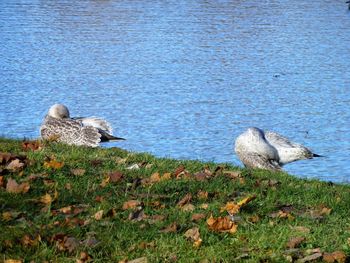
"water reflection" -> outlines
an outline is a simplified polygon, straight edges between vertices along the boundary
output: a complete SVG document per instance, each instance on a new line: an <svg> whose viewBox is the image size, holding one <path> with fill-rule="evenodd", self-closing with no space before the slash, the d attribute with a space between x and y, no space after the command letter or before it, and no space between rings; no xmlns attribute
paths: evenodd
<svg viewBox="0 0 350 263"><path fill-rule="evenodd" d="M350 165L346 158L350 149L348 124L350 119L349 101L350 97L348 90L350 82L347 72L350 67L350 16L343 4L332 1L261 1L257 3L242 1L191 1L173 3L169 1L5 1L0 1L0 35L1 39L0 64L1 97L0 128L2 135L16 137L37 137L39 125L49 106L58 102L67 104L74 115L89 115L94 112L101 112L116 128L118 134L129 139L119 145L130 150L151 152L159 156L208 160L240 164L233 154L233 139L249 125L276 131L305 145L328 158L288 165L286 169L292 173L307 177L317 177L325 180L348 181Z"/></svg>

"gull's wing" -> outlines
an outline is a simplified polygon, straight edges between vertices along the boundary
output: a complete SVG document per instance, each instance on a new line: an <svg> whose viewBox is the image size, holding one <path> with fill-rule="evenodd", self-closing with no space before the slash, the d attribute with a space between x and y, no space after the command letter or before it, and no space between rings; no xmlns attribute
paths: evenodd
<svg viewBox="0 0 350 263"><path fill-rule="evenodd" d="M283 147L287 148L292 147L298 147L302 146L302 145L295 143L291 141L287 138L277 133L270 131L265 131L265 137L268 142L275 147L277 146L279 147Z"/></svg>
<svg viewBox="0 0 350 263"><path fill-rule="evenodd" d="M265 169L273 171L278 171L282 170L278 163L276 161L270 160L263 156L257 153L247 152L237 152L237 154L239 158L246 167L251 168L256 168Z"/></svg>
<svg viewBox="0 0 350 263"><path fill-rule="evenodd" d="M40 130L42 138L45 139L55 139L58 141L63 142L68 144L81 145L89 146L94 147L98 146L101 136L97 128L90 126L84 126L78 121L70 119L58 119L47 116Z"/></svg>

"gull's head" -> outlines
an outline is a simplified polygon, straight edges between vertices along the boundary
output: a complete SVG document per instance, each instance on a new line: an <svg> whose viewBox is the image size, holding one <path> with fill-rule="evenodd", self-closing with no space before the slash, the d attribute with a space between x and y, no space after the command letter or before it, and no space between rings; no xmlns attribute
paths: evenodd
<svg viewBox="0 0 350 263"><path fill-rule="evenodd" d="M51 107L49 110L48 115L51 117L59 119L68 118L70 117L69 111L67 107L65 105L61 104L56 104L52 106Z"/></svg>

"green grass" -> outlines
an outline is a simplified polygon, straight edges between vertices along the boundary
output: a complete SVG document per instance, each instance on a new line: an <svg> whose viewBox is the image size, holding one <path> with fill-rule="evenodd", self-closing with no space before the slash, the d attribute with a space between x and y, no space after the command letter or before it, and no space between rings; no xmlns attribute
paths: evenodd
<svg viewBox="0 0 350 263"><path fill-rule="evenodd" d="M350 186L296 178L284 173L274 173L262 170L246 170L226 164L204 163L197 161L183 161L159 158L143 153L132 153L116 148L111 149L76 147L46 142L39 151L24 151L21 140L0 139L0 152L6 152L27 157L25 168L14 171L7 169L8 162L0 160L0 172L3 182L0 186L0 260L17 259L26 262L74 262L81 257L82 252L88 254L94 262L116 262L144 257L150 262L261 262L286 262L303 258L319 249L323 254L341 250L345 256L350 254L349 242L350 234ZM243 206L236 216L237 232L233 234L213 231L209 229L206 221L212 214L215 218L226 216L226 211L221 212L220 208L230 201L237 202L251 195L257 196L254 200ZM242 177L234 179L220 172L204 180L197 180L194 174L208 169L213 172L220 165L223 171L239 171ZM130 220L129 216L135 209L123 210L123 204L130 200L142 201L143 213L149 217L139 217L140 220ZM9 193L5 187L10 177L18 182L29 182L30 188L27 193ZM193 242L185 237L184 232L198 226L202 242L199 247L193 246ZM193 211L184 211L176 204L189 192L192 196L191 204L195 206ZM157 171L160 175L171 173L173 178L146 185L144 181ZM124 175L120 181L101 184L108 174L116 171L120 172ZM182 165L190 174L188 178L174 179L175 170ZM43 164L51 159L64 163L63 167L58 169L47 167ZM305 237L304 241L289 250L288 243L292 237ZM52 203L44 204L39 199L46 194L53 196L58 194ZM81 208L79 213L70 212L64 213L57 210L69 206ZM161 231L176 221L177 230L166 233ZM199 221L190 220L194 213L203 213L206 217ZM198 197L198 191L208 192L208 199L203 199ZM71 169L85 169L83 175L74 175ZM103 218L97 221L94 214L103 209ZM140 164L141 168L131 170L127 168L134 164ZM69 238L74 241L75 245L69 244ZM89 237L93 244L86 244ZM208 208L202 208L201 204L207 204ZM34 174L38 178L29 180Z"/></svg>

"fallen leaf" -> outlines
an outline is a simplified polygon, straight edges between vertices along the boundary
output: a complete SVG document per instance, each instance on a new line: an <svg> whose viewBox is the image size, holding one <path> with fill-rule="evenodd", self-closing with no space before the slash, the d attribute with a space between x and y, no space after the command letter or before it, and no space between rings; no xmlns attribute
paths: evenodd
<svg viewBox="0 0 350 263"><path fill-rule="evenodd" d="M237 204L233 202L229 202L223 207L221 207L220 212L227 211L231 216L237 214L239 212L240 206Z"/></svg>
<svg viewBox="0 0 350 263"><path fill-rule="evenodd" d="M209 205L206 203L199 205L199 208L204 209L208 209Z"/></svg>
<svg viewBox="0 0 350 263"><path fill-rule="evenodd" d="M23 141L21 146L24 151L30 151L28 150L36 151L41 149L42 147L42 145L40 141L36 140L37 141Z"/></svg>
<svg viewBox="0 0 350 263"><path fill-rule="evenodd" d="M133 260L128 260L127 263L148 263L148 261L146 257L140 257L142 258L138 258Z"/></svg>
<svg viewBox="0 0 350 263"><path fill-rule="evenodd" d="M99 211L95 213L93 217L96 219L94 220L101 220L103 216L103 212L105 212L103 210L99 210Z"/></svg>
<svg viewBox="0 0 350 263"><path fill-rule="evenodd" d="M28 247L37 246L41 240L41 239L40 235L38 235L34 238L32 238L28 235L27 234L25 235L21 238L21 241L20 241L23 246Z"/></svg>
<svg viewBox="0 0 350 263"><path fill-rule="evenodd" d="M142 205L142 203L140 201L136 200L131 200L124 202L122 209L125 210L129 209L133 209Z"/></svg>
<svg viewBox="0 0 350 263"><path fill-rule="evenodd" d="M118 182L122 180L123 178L123 174L121 172L115 171L117 172L113 172L109 174L110 182Z"/></svg>
<svg viewBox="0 0 350 263"><path fill-rule="evenodd" d="M81 252L80 254L80 258L76 260L76 263L81 263L92 262L92 257L86 252Z"/></svg>
<svg viewBox="0 0 350 263"><path fill-rule="evenodd" d="M74 168L76 169L71 169L70 172L75 176L81 176L85 174L86 170L84 169L78 168Z"/></svg>
<svg viewBox="0 0 350 263"><path fill-rule="evenodd" d="M293 230L297 232L306 233L310 233L310 229L306 227L300 226L296 226L291 228L293 229Z"/></svg>
<svg viewBox="0 0 350 263"><path fill-rule="evenodd" d="M244 206L256 198L256 195L252 195L252 196L247 197L243 199L237 203L240 207Z"/></svg>
<svg viewBox="0 0 350 263"><path fill-rule="evenodd" d="M236 232L237 230L237 225L232 222L229 217L222 217L214 218L211 214L210 218L207 219L207 224L209 229L213 231L220 232L228 232L232 234Z"/></svg>
<svg viewBox="0 0 350 263"><path fill-rule="evenodd" d="M190 202L192 199L192 195L189 193L185 195L177 204L177 206L182 207L186 204Z"/></svg>
<svg viewBox="0 0 350 263"><path fill-rule="evenodd" d="M3 187L5 183L4 182L4 177L2 176L0 176L0 187Z"/></svg>
<svg viewBox="0 0 350 263"><path fill-rule="evenodd" d="M64 246L66 250L71 253L78 248L79 244L79 242L76 238L72 237L67 237L64 242Z"/></svg>
<svg viewBox="0 0 350 263"><path fill-rule="evenodd" d="M201 213L196 213L192 215L191 220L194 221L199 221L205 218L206 216L205 214Z"/></svg>
<svg viewBox="0 0 350 263"><path fill-rule="evenodd" d="M202 239L200 237L199 229L197 226L186 231L184 235L185 235L185 237L193 241L193 246L195 247L199 247L201 245L202 241Z"/></svg>
<svg viewBox="0 0 350 263"><path fill-rule="evenodd" d="M14 179L10 178L7 181L6 190L7 192L12 193L27 193L29 191L30 187L29 183L27 182L26 182L19 184Z"/></svg>
<svg viewBox="0 0 350 263"><path fill-rule="evenodd" d="M133 164L129 166L125 169L132 170L136 170L140 169L140 168L139 164Z"/></svg>
<svg viewBox="0 0 350 263"><path fill-rule="evenodd" d="M198 199L203 200L207 200L208 198L208 193L209 192L205 191L200 190L197 194Z"/></svg>
<svg viewBox="0 0 350 263"><path fill-rule="evenodd" d="M23 169L24 165L25 164L18 159L15 159L11 161L6 167L7 170L14 172L18 171L22 169Z"/></svg>
<svg viewBox="0 0 350 263"><path fill-rule="evenodd" d="M39 201L44 204L47 205L51 204L53 201L53 197L51 197L51 195L47 193L46 194L40 197Z"/></svg>
<svg viewBox="0 0 350 263"><path fill-rule="evenodd" d="M44 163L44 167L47 168L51 168L57 170L57 169L61 169L64 165L64 163L63 162L59 162L53 159L52 159L48 161L45 161Z"/></svg>
<svg viewBox="0 0 350 263"><path fill-rule="evenodd" d="M177 232L177 224L178 223L174 222L172 223L163 229L159 231L161 232L164 233L173 233Z"/></svg>
<svg viewBox="0 0 350 263"><path fill-rule="evenodd" d="M286 245L288 249L289 248L290 249L298 247L304 240L305 242L305 237L294 237L292 238L288 241Z"/></svg>
<svg viewBox="0 0 350 263"><path fill-rule="evenodd" d="M190 212L195 210L195 206L192 204L186 204L182 206L181 209L182 211L186 212Z"/></svg>
<svg viewBox="0 0 350 263"><path fill-rule="evenodd" d="M105 176L100 184L100 185L102 188L106 187L106 186L110 181L110 177L109 176Z"/></svg>
<svg viewBox="0 0 350 263"><path fill-rule="evenodd" d="M4 263L22 263L23 261L22 260L10 259L6 259L5 258Z"/></svg>
<svg viewBox="0 0 350 263"><path fill-rule="evenodd" d="M332 253L324 253L323 256L323 261L329 263L337 262L338 263L345 263L347 259L347 257L345 253L341 251L336 251Z"/></svg>
<svg viewBox="0 0 350 263"><path fill-rule="evenodd" d="M316 253L311 255L310 255L298 260L298 263L301 262L299 263L311 262L309 261L314 261L322 257L322 253Z"/></svg>
<svg viewBox="0 0 350 263"><path fill-rule="evenodd" d="M228 177L232 179L237 179L242 177L242 175L240 171L223 171L223 174Z"/></svg>

